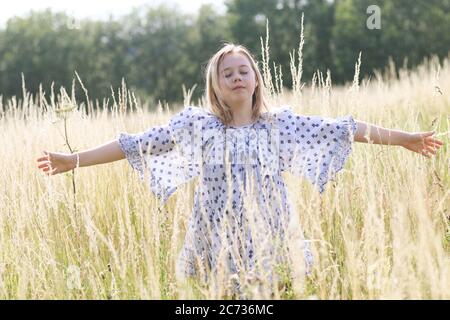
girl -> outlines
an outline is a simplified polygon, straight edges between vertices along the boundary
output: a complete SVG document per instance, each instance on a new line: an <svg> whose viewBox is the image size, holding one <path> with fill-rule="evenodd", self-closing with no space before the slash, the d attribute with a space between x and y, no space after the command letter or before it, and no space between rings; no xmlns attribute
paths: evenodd
<svg viewBox="0 0 450 320"><path fill-rule="evenodd" d="M126 158L134 169L145 179L163 204L179 185L199 175L200 181L195 193L195 203L183 247L177 263L177 273L180 277L197 275L206 281L213 270L216 279L233 275L240 287L246 280L265 276L271 281L277 278L276 267L285 262L294 264L293 273L308 274L312 263L310 251L303 240L296 216L289 202L281 172L288 171L295 175L305 177L317 187L322 194L324 186L343 166L351 150L353 141L400 146L427 157L433 156L444 143L432 137L434 132L412 133L387 129L356 120L350 115L335 119L318 116L304 116L293 113L288 106L272 113L266 102L262 77L254 59L247 49L240 45L226 44L209 60L206 76L206 94L208 110L196 107L188 107L171 118L168 125L153 127L142 133L133 135L121 133L116 140L83 152L67 154L44 151L45 156L38 158L39 166L48 176L82 167L111 162Z"/></svg>

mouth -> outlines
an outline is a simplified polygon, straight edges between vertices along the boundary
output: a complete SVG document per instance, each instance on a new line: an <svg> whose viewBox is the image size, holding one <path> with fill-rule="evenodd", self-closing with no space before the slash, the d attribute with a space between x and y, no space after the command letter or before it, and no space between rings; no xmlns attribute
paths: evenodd
<svg viewBox="0 0 450 320"><path fill-rule="evenodd" d="M233 89L233 90L244 89L246 88L243 86L239 86L234 88Z"/></svg>

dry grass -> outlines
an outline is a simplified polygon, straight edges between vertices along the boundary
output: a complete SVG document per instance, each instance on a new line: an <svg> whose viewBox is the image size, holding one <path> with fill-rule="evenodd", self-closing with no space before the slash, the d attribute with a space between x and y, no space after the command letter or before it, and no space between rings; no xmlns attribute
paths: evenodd
<svg viewBox="0 0 450 320"><path fill-rule="evenodd" d="M151 126L165 124L172 113L162 109L155 114L144 110L124 86L112 107L86 115L85 109L92 111L92 104L86 106L64 93L48 97L42 93L34 98L24 90L24 99L13 99L0 106L1 146L4 161L0 176L0 297L4 299L121 299L216 298L224 297L221 291L199 287L196 283L182 284L175 279L174 268L192 206L195 181L181 187L162 210L158 210L156 199L140 181L125 161L101 166L78 169L74 178L71 173L47 178L37 170L35 161L43 149L68 153L61 120L57 121L55 110L70 102L78 108L66 114L70 144L80 151L116 138L119 131L138 132ZM402 70L400 80L392 79L388 74L347 87L332 88L330 79L318 73L311 85L302 88L298 78L297 91L271 95L273 105L291 104L297 113L325 115L330 117L351 114L358 119L386 127L414 131L436 130L438 137L446 143L436 158L428 159L398 147L356 144L348 162L335 181L330 184L321 198L309 183L286 175L290 196L306 238L310 239L316 263L311 277L302 283L288 282L275 293L275 298L318 299L450 299L450 267L449 253L450 245L450 162L448 150L450 113L450 65L448 59L441 65L432 58L412 73ZM73 177L77 186L75 211L72 184ZM250 297L268 297L264 293ZM292 69L301 76L299 69Z"/></svg>

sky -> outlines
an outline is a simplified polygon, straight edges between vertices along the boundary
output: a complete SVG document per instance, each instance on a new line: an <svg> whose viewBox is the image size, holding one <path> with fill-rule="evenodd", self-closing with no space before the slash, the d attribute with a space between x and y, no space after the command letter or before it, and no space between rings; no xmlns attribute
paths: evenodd
<svg viewBox="0 0 450 320"><path fill-rule="evenodd" d="M164 3L177 5L184 13L194 13L199 9L202 4L213 4L214 8L219 12L224 12L225 8L222 0L75 0L21 0L15 0L11 1L1 1L0 6L0 26L4 26L7 20L14 16L21 16L25 15L32 10L43 10L49 7L53 11L63 11L75 17L83 18L107 19L111 15L117 17L130 12L133 7L138 7L142 5L155 6Z"/></svg>

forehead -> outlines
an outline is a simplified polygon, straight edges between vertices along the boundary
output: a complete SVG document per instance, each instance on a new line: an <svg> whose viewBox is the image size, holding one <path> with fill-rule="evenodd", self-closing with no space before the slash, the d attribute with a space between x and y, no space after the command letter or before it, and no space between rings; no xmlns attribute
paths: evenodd
<svg viewBox="0 0 450 320"><path fill-rule="evenodd" d="M244 54L240 53L233 52L225 55L222 60L219 67L220 70L223 71L229 68L237 68L243 66L251 67L250 63L248 59Z"/></svg>

